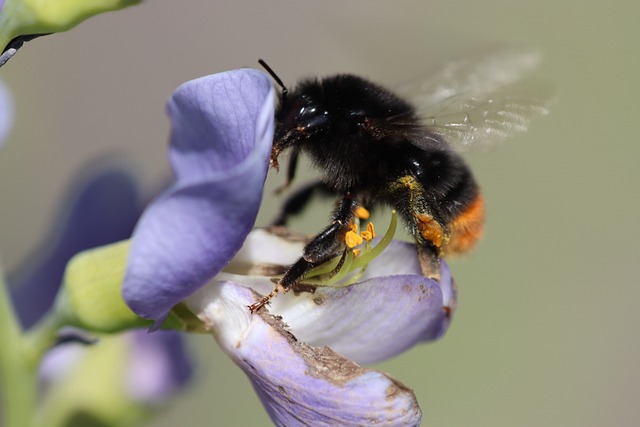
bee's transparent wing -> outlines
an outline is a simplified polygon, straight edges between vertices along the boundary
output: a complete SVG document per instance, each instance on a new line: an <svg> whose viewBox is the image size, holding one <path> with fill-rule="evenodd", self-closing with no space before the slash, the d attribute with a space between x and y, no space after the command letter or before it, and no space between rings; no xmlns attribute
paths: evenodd
<svg viewBox="0 0 640 427"><path fill-rule="evenodd" d="M476 60L457 61L447 64L441 71L422 83L418 88L412 89L414 102L419 115L424 118L423 122L429 132L456 148L462 150L472 147L493 145L525 131L533 119L547 114L552 95L551 87L541 82L523 81L522 76L539 62L538 53L503 50Z"/></svg>

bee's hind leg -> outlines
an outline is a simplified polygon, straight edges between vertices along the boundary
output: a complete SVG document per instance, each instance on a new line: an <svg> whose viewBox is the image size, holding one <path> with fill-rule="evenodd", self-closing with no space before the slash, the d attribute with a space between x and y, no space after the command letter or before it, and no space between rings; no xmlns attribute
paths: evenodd
<svg viewBox="0 0 640 427"><path fill-rule="evenodd" d="M417 244L418 259L422 273L425 277L438 281L440 280L441 274L440 258L438 254L440 252L429 242L425 244Z"/></svg>

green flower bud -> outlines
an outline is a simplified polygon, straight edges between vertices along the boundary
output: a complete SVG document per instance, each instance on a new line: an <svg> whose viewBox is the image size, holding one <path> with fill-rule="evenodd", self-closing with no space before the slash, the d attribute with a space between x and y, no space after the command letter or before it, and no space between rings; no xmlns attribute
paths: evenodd
<svg viewBox="0 0 640 427"><path fill-rule="evenodd" d="M4 50L15 37L66 31L72 28L84 20L99 13L116 10L139 3L142 0L8 0L4 0L4 4L0 1L0 51Z"/></svg>
<svg viewBox="0 0 640 427"><path fill-rule="evenodd" d="M105 333L117 332L138 327L149 327L153 322L141 318L131 311L122 298L121 292L129 249L129 241L123 241L82 252L71 259L67 266L63 282L63 287L57 301L57 309L60 315L66 319L66 323L92 332Z"/></svg>

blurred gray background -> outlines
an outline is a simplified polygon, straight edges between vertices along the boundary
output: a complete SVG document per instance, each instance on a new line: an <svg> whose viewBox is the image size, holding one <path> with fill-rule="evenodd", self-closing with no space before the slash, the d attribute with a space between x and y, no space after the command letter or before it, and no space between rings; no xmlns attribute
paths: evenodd
<svg viewBox="0 0 640 427"><path fill-rule="evenodd" d="M163 102L180 83L203 75L244 66L256 66L257 58L265 58L289 85L304 76L344 71L361 74L391 86L425 74L446 60L498 44L540 48L545 57L535 76L552 81L559 97L548 117L534 123L529 133L486 153L466 155L483 187L489 210L486 237L473 254L451 262L460 290L459 308L449 334L438 343L420 346L378 367L414 388L424 412L424 425L443 427L472 426L634 426L640 424L640 343L637 330L640 320L638 193L640 63L638 47L640 6L634 1L419 1L337 0L308 2L279 0L221 2L152 0L137 7L92 18L69 32L31 41L0 72L12 90L16 103L16 125L6 147L0 153L0 250L5 268L10 270L37 250L59 207L57 202L88 162L112 154L135 170L142 185L150 193L169 175L166 158L168 125ZM244 375L222 354L211 337L195 336L190 341L201 368L190 390L168 404L150 426L191 425L269 425L268 419ZM326 221L329 204L314 209L314 217L293 224L302 231L316 232ZM278 201L268 190L259 223L266 224L274 214ZM282 175L269 179L269 189L282 182Z"/></svg>

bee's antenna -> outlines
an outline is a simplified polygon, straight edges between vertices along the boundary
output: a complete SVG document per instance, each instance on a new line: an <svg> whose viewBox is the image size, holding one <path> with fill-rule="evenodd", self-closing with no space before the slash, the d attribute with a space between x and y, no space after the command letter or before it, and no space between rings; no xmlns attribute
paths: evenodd
<svg viewBox="0 0 640 427"><path fill-rule="evenodd" d="M269 65L262 59L257 60L261 66L268 72L275 81L282 89L282 97L283 103L288 92L288 90L282 81Z"/></svg>

